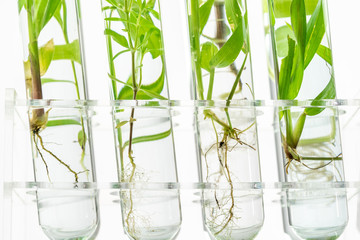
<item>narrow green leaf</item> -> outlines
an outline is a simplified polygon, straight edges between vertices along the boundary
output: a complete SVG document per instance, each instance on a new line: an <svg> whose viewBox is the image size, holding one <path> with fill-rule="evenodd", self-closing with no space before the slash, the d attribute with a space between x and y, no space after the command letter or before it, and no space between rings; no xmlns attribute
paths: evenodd
<svg viewBox="0 0 360 240"><path fill-rule="evenodd" d="M239 25L235 30L231 36L227 41L220 49L212 59L211 58L210 65L211 67L215 67L222 68L228 66L234 62L238 56L242 48L244 43L244 39L242 25Z"/></svg>
<svg viewBox="0 0 360 240"><path fill-rule="evenodd" d="M316 106L316 102L319 100L328 99L333 99L336 97L335 80L333 76L332 76L328 84L327 85L320 94L316 97L311 105ZM304 111L306 115L313 116L318 114L322 112L325 108L317 107L308 107Z"/></svg>
<svg viewBox="0 0 360 240"><path fill-rule="evenodd" d="M158 12L152 9L149 9L149 12L158 20L160 20L160 16Z"/></svg>
<svg viewBox="0 0 360 240"><path fill-rule="evenodd" d="M42 84L53 83L65 83L76 84L72 81L68 80L59 80L48 78L41 78L41 82Z"/></svg>
<svg viewBox="0 0 360 240"><path fill-rule="evenodd" d="M211 11L212 8L215 0L207 0L199 9L199 28L200 26L199 33L201 34L205 26L208 21ZM193 1L195 0L190 0Z"/></svg>
<svg viewBox="0 0 360 240"><path fill-rule="evenodd" d="M106 35L110 35L115 42L116 42L122 46L126 48L129 48L129 45L127 40L126 37L125 37L110 29L105 29L104 34Z"/></svg>
<svg viewBox="0 0 360 240"><path fill-rule="evenodd" d="M128 22L126 19L117 17L110 17L103 19L106 21L115 21Z"/></svg>
<svg viewBox="0 0 360 240"><path fill-rule="evenodd" d="M288 56L283 59L282 60L280 71L278 87L278 92L280 100L281 99L289 99L288 97L290 89L291 77L292 69L294 60L295 52L295 41L289 37L288 38Z"/></svg>
<svg viewBox="0 0 360 240"><path fill-rule="evenodd" d="M60 4L62 0L45 0L48 2L45 10L44 15L41 22L40 29L43 29L50 20L54 15Z"/></svg>
<svg viewBox="0 0 360 240"><path fill-rule="evenodd" d="M320 1L311 17L307 26L307 37L305 53L305 57L304 68L306 68L313 58L319 47L325 33L325 29L324 16L323 10L322 1Z"/></svg>
<svg viewBox="0 0 360 240"><path fill-rule="evenodd" d="M29 8L35 10L34 15L34 25L36 37L37 35L38 37L42 29L41 25L42 23L48 2L48 0L34 0L32 6Z"/></svg>
<svg viewBox="0 0 360 240"><path fill-rule="evenodd" d="M139 95L140 95L144 96L140 99L155 99L164 100L168 100L168 99L157 93L157 92L145 89L140 89L139 91Z"/></svg>
<svg viewBox="0 0 360 240"><path fill-rule="evenodd" d="M110 10L114 10L118 9L114 6L106 6L102 8L102 11Z"/></svg>
<svg viewBox="0 0 360 240"><path fill-rule="evenodd" d="M306 38L307 29L306 16L306 12L304 0L293 0L291 4L291 23L293 28L297 43L300 48L300 52L304 58L307 36Z"/></svg>
<svg viewBox="0 0 360 240"><path fill-rule="evenodd" d="M163 139L169 136L170 136L171 132L172 132L170 128L169 130L168 130L164 132L152 135L143 136L139 137L136 137L132 139L132 144L142 143L147 142L159 140ZM129 141L126 141L124 144L123 148L127 147L129 145Z"/></svg>
<svg viewBox="0 0 360 240"><path fill-rule="evenodd" d="M117 8L120 8L121 6L120 0L106 0L108 3Z"/></svg>
<svg viewBox="0 0 360 240"><path fill-rule="evenodd" d="M238 4L239 4L237 0L225 0L225 5L226 15L232 31L234 31L238 25L242 23L242 14L240 8Z"/></svg>
<svg viewBox="0 0 360 240"><path fill-rule="evenodd" d="M212 68L210 66L210 61L215 55L218 51L218 49L216 45L211 42L207 42L203 44L201 50L201 55L200 62L201 68L205 69L206 71L210 72Z"/></svg>
<svg viewBox="0 0 360 240"><path fill-rule="evenodd" d="M80 125L82 124L78 121L73 119L61 119L57 120L49 120L46 125L48 127L60 126L65 125Z"/></svg>
<svg viewBox="0 0 360 240"><path fill-rule="evenodd" d="M332 65L333 63L332 57L332 53L331 49L325 46L321 45L320 45L317 51L317 54L322 58L329 64Z"/></svg>
<svg viewBox="0 0 360 240"><path fill-rule="evenodd" d="M77 39L72 42L73 43L62 45L55 45L55 50L53 58L53 60L69 60L77 62L81 64L81 58L79 40Z"/></svg>
<svg viewBox="0 0 360 240"><path fill-rule="evenodd" d="M22 9L25 5L26 0L18 0L18 13L20 13Z"/></svg>
<svg viewBox="0 0 360 240"><path fill-rule="evenodd" d="M299 46L296 46L294 60L292 70L290 84L290 88L289 90L287 99L295 99L297 96L300 90L302 84L304 72L304 62L302 54L300 51Z"/></svg>
<svg viewBox="0 0 360 240"><path fill-rule="evenodd" d="M39 36L42 30L54 15L58 7L62 0L50 0L52 1L46 0L38 0L36 1L35 2L35 17L34 21L35 27L35 31L36 36Z"/></svg>
<svg viewBox="0 0 360 240"><path fill-rule="evenodd" d="M64 25L61 14L61 10L62 4L58 4L60 5L58 7L54 14L54 17L58 23L61 27L63 29L64 29Z"/></svg>

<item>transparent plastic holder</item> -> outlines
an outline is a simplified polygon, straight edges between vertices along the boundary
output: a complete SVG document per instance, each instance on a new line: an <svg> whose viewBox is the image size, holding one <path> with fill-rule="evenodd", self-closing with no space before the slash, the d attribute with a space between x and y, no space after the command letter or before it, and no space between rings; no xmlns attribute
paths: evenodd
<svg viewBox="0 0 360 240"><path fill-rule="evenodd" d="M359 130L359 116L357 111L360 106L360 100L326 100L315 103L311 100L303 101L269 101L265 100L247 101L233 101L229 103L217 101L88 101L38 100L34 101L16 100L14 93L10 93L6 103L6 144L6 158L4 172L4 194L3 203L4 213L3 238L9 240L48 239L39 225L35 191L66 191L93 192L98 194L99 215L102 223L97 232L96 239L129 239L122 223L120 192L129 191L166 192L169 196L178 193L181 201L182 219L181 228L175 239L211 239L204 228L202 204L204 192L214 192L229 191L231 187L227 182L199 182L195 149L190 151L195 139L193 124L182 120L194 117L194 109L212 106L235 109L254 108L258 125L259 149L262 174L262 181L241 181L233 183L232 190L259 196L264 200L264 223L255 239L266 239L270 236L275 239L294 239L285 232L282 208L292 208L293 201L285 198L294 197L300 201L299 196L291 193L310 192L315 196L324 192L339 193L347 201L348 221L343 233L337 238L343 240L360 238L359 210L360 164L356 160L359 153L358 136L353 133ZM280 130L274 122L274 112L277 112L279 107L307 107L315 105L322 107L338 109L343 145L344 167L346 181L324 182L278 182L274 136ZM27 122L27 110L29 106L35 107L64 108L77 108L85 106L90 113L94 128L94 147L97 161L97 182L34 182ZM163 182L155 181L128 183L118 181L118 177L115 156L113 149L114 143L112 124L112 109L119 106L123 107L154 108L165 109L171 113L175 144L182 145L189 151L176 152L179 175L178 182L174 181ZM18 151L19 145L23 151Z"/></svg>

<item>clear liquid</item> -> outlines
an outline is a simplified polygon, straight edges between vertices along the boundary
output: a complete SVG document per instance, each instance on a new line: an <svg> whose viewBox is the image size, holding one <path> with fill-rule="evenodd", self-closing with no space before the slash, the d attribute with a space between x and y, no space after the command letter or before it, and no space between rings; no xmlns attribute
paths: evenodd
<svg viewBox="0 0 360 240"><path fill-rule="evenodd" d="M297 193L297 198L289 202L289 209L290 225L296 233L299 236L303 239L315 239L324 240L337 239L343 232L347 224L348 219L346 194L344 192L333 190L307 191L300 191L300 197Z"/></svg>
<svg viewBox="0 0 360 240"><path fill-rule="evenodd" d="M250 240L255 238L261 229L262 228L262 224L258 225L257 225L246 228L238 228L230 229L228 230L232 233L228 234L217 234L215 235L213 231L211 237L212 239L221 240L227 240L231 239L238 240Z"/></svg>
<svg viewBox="0 0 360 240"><path fill-rule="evenodd" d="M45 234L52 240L66 240L85 239L89 239L93 236L97 229L99 221L97 217L97 203L95 191L91 190L38 190L37 194L39 222Z"/></svg>
<svg viewBox="0 0 360 240"><path fill-rule="evenodd" d="M180 229L180 224L178 225L171 225L152 228L142 227L137 228L137 232L136 236L127 235L133 240L168 240L175 239L175 237L179 231Z"/></svg>

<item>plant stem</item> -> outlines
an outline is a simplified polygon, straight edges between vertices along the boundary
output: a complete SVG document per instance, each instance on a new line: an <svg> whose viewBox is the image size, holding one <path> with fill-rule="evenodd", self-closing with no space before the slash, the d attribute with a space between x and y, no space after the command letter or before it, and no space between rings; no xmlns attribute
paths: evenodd
<svg viewBox="0 0 360 240"><path fill-rule="evenodd" d="M284 113L286 132L286 139L287 145L294 149L296 148L295 144L293 140L293 127L291 115L291 111L290 109L286 109L285 111L284 109Z"/></svg>
<svg viewBox="0 0 360 240"><path fill-rule="evenodd" d="M110 73L112 76L116 76L113 53L112 44L112 40L110 35L108 35L106 36L107 48L108 55L109 69ZM117 100L117 87L116 82L112 80L111 82L112 90L112 95L114 100ZM107 29L111 29L111 21L107 21ZM112 16L113 10L111 10L110 13L109 18L113 17Z"/></svg>
<svg viewBox="0 0 360 240"><path fill-rule="evenodd" d="M129 12L131 8L131 4L130 3L130 8L128 8L128 0L125 0L125 8L127 24L127 29L129 44L131 51L131 66L132 64L131 72L133 92L133 100L136 100L137 93L138 91L138 87L136 81L137 80L136 75L135 59L136 49L134 49L130 32L130 27L129 22L130 18L129 16ZM135 121L134 117L135 113L135 109L134 106L131 110L131 114L129 122L130 123L129 136L128 157L132 166L132 169L128 182L132 182L135 175L136 165L134 161L132 148L133 136L134 121ZM130 228L130 224L129 220L133 214L133 207L132 190L129 191L129 196L130 206L126 219L127 227L129 232L131 232ZM139 10L139 15L141 15L141 10ZM135 42L135 48L136 46L136 40ZM136 31L137 33L137 28Z"/></svg>
<svg viewBox="0 0 360 240"><path fill-rule="evenodd" d="M38 40L35 31L35 27L33 21L33 16L32 9L33 9L30 3L32 1L28 0L27 1L27 16L29 36L29 43L28 47L29 51L29 57L31 69L32 82L31 97L33 99L43 99L40 71L39 55L38 48ZM40 107L40 109L33 110L33 118L39 118L43 117L44 113L44 109Z"/></svg>
<svg viewBox="0 0 360 240"><path fill-rule="evenodd" d="M338 161L343 160L343 157L339 156L340 157L306 157L300 156L300 159L303 160L319 161Z"/></svg>
<svg viewBox="0 0 360 240"><path fill-rule="evenodd" d="M215 70L213 67L210 72L210 77L208 91L207 96L207 100L211 100L212 98L213 85L214 85Z"/></svg>
<svg viewBox="0 0 360 240"><path fill-rule="evenodd" d="M227 107L225 109L226 114L228 121L229 124L231 129L232 129L232 126L230 116L228 110L228 106L230 105L230 101L232 100L235 93L237 87L240 81L241 76L243 71L245 68L246 60L247 62L248 52L245 56L244 60L240 69L237 75L234 83L227 99L227 104L226 102Z"/></svg>
<svg viewBox="0 0 360 240"><path fill-rule="evenodd" d="M202 73L200 59L201 54L200 53L200 28L199 7L199 0L190 0L191 2L191 34L193 49L193 55L195 67L195 71L197 83L197 91L199 95L200 100L204 100L204 91L202 79Z"/></svg>
<svg viewBox="0 0 360 240"><path fill-rule="evenodd" d="M129 179L129 182L132 182L135 172L136 165L133 158L132 153L132 147L134 120L135 108L133 107L131 111L130 121L130 127L128 152L128 156L130 160L130 162L133 168L131 175ZM132 79L133 91L133 100L136 100L137 90L136 78L135 74L135 52L132 52L131 56L132 58L132 75L133 81Z"/></svg>

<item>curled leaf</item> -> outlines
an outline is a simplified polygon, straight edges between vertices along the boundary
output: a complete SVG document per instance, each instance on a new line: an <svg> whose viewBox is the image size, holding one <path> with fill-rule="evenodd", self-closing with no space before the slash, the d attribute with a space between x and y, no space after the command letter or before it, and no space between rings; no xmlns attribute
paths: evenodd
<svg viewBox="0 0 360 240"><path fill-rule="evenodd" d="M49 41L43 46L39 49L39 55L40 71L40 75L43 76L44 76L48 69L50 65L54 55L55 48L53 39L52 39Z"/></svg>
<svg viewBox="0 0 360 240"><path fill-rule="evenodd" d="M218 50L217 46L210 42L207 42L203 44L201 50L201 55L200 59L201 67L209 72L213 69L210 65L210 61L213 57L218 51Z"/></svg>
<svg viewBox="0 0 360 240"><path fill-rule="evenodd" d="M84 149L87 139L87 137L84 131L82 130L80 130L78 134L78 139L79 145L80 145L82 149Z"/></svg>

